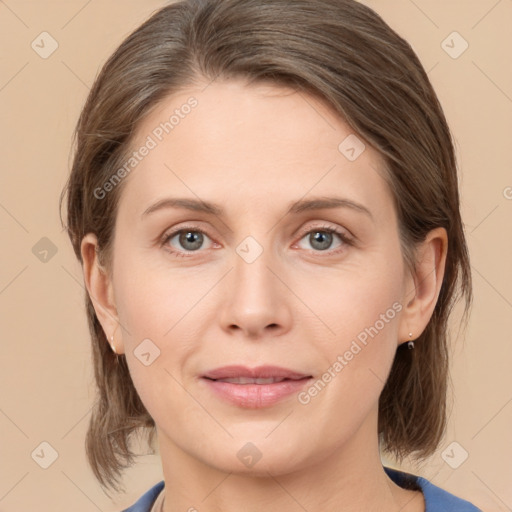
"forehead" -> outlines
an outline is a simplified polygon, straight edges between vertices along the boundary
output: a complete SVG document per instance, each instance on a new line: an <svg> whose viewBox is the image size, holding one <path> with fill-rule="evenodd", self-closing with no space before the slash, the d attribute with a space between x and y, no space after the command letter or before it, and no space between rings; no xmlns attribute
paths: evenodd
<svg viewBox="0 0 512 512"><path fill-rule="evenodd" d="M131 210L142 213L150 203L169 195L201 198L240 209L256 207L262 210L309 195L325 195L334 191L366 204L390 203L390 193L383 178L384 162L380 155L359 136L327 105L311 95L275 85L264 84L250 85L232 80L184 90L161 101L138 127L131 149L139 153L136 164L126 178L121 205L128 203ZM140 152L145 145L150 149Z"/></svg>

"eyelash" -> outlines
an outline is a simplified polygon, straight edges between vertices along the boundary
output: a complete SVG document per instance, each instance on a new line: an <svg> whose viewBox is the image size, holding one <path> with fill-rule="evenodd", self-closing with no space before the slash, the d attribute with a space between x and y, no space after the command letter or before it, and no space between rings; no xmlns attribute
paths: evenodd
<svg viewBox="0 0 512 512"><path fill-rule="evenodd" d="M354 243L353 239L338 229L325 225L315 227L304 232L300 236L299 241L312 232L325 232L338 235L344 245L352 246ZM210 238L207 232L195 226L184 226L177 230L165 233L161 240L161 247L165 246L167 242L175 236L183 232L195 232L200 233ZM166 248L167 252L174 257L192 257L196 251L178 251ZM334 255L344 250L343 248L332 251L327 250L325 251L312 251L319 253L326 252L330 255Z"/></svg>

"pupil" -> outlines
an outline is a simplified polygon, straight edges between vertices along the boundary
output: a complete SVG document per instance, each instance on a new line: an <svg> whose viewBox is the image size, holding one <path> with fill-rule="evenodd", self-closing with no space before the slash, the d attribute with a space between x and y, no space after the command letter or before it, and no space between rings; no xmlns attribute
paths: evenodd
<svg viewBox="0 0 512 512"><path fill-rule="evenodd" d="M323 250L328 249L332 241L332 233L318 231L309 236L312 240L312 245L318 244L317 247L318 249ZM182 234L180 238L180 243L185 244L191 243L193 247L189 247L190 250L198 249L202 244L202 234L198 232L190 232L190 231Z"/></svg>
<svg viewBox="0 0 512 512"><path fill-rule="evenodd" d="M180 239L180 243L187 248L187 244L192 244L192 247L188 246L188 250L192 250L200 248L202 244L202 234L195 232L186 232L181 235Z"/></svg>
<svg viewBox="0 0 512 512"><path fill-rule="evenodd" d="M320 247L316 246L321 250L325 250L329 247L332 240L332 234L325 232L315 232L313 235L313 240L315 243L320 242Z"/></svg>

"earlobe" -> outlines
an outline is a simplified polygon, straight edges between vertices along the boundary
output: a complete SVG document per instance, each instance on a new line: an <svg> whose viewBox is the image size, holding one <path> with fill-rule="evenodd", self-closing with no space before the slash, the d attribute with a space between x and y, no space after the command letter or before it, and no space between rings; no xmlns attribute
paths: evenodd
<svg viewBox="0 0 512 512"><path fill-rule="evenodd" d="M446 230L440 227L429 232L425 239L418 248L416 267L414 274L407 282L407 288L404 295L404 307L398 342L400 344L410 340L409 332L414 332L414 340L420 336L428 324L435 308L439 295L444 277L448 243Z"/></svg>
<svg viewBox="0 0 512 512"><path fill-rule="evenodd" d="M106 271L101 265L98 258L98 244L96 235L93 233L88 233L83 238L81 244L81 250L83 265L84 282L99 321L103 327L106 337L109 342L119 323L116 305L114 299L112 283L111 278ZM115 341L115 346L117 354L122 353L119 341Z"/></svg>

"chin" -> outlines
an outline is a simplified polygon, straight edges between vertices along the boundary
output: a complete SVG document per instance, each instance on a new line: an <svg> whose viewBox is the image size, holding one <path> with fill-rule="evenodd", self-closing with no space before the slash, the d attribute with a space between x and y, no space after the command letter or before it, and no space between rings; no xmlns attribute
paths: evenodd
<svg viewBox="0 0 512 512"><path fill-rule="evenodd" d="M265 438L266 434L258 436L252 435L233 438L226 445L210 449L211 460L203 460L207 464L223 472L260 477L268 477L269 473L273 475L286 474L297 470L308 463L304 460L305 453L298 448L305 445L307 440L284 444L277 437L272 441L272 436Z"/></svg>

